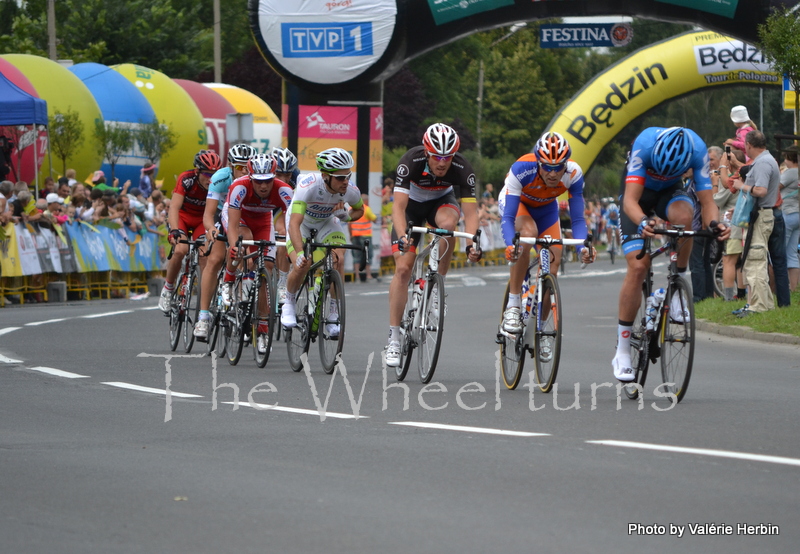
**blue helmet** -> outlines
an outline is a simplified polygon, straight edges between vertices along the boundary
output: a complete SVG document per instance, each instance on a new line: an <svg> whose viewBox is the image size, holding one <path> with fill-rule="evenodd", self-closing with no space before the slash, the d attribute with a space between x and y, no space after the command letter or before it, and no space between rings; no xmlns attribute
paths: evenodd
<svg viewBox="0 0 800 554"><path fill-rule="evenodd" d="M694 152L694 144L686 129L679 127L671 127L661 132L657 138L652 153L652 169L659 175L666 177L678 177L689 169Z"/></svg>

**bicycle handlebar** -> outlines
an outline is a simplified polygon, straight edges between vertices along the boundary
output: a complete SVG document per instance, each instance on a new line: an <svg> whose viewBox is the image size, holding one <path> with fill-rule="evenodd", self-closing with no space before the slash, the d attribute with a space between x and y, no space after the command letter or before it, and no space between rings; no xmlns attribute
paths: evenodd
<svg viewBox="0 0 800 554"><path fill-rule="evenodd" d="M199 240L179 239L176 243L176 245L172 245L169 253L166 260L171 260L174 253L175 247L178 244L186 244L190 246L190 250L192 247L196 247L201 244L203 244L206 242L203 240ZM207 256L210 254L210 248L209 251L200 255Z"/></svg>
<svg viewBox="0 0 800 554"><path fill-rule="evenodd" d="M682 226L677 225L669 229L654 229L654 234L659 235L664 235L679 238L690 238L695 236L699 237L714 238L722 233L718 228L718 221L713 221L709 225L710 229L704 229L696 231L691 230L687 230ZM646 237L644 241L642 248L635 258L641 260L650 249L651 237Z"/></svg>

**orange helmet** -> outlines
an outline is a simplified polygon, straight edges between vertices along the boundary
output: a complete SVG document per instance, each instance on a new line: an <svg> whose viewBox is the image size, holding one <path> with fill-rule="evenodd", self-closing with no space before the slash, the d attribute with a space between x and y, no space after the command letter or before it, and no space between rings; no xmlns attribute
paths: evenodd
<svg viewBox="0 0 800 554"><path fill-rule="evenodd" d="M566 162L571 156L571 147L565 138L557 132L547 132L540 137L533 149L539 163L550 164L561 164Z"/></svg>

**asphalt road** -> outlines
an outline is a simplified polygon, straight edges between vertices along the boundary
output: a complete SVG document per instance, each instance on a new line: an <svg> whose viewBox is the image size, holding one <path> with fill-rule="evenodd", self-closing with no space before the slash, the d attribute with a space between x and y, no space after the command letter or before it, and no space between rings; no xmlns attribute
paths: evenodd
<svg viewBox="0 0 800 554"><path fill-rule="evenodd" d="M662 552L669 547L688 552L797 552L800 470L797 388L798 348L699 333L692 381L685 400L676 407L654 397L655 377L642 404L618 398L610 364L615 342L617 293L625 267L602 261L581 273L574 263L560 280L566 325L557 395L505 390L497 375L495 338L506 268L453 270L447 280L448 306L443 352L433 382L424 388L412 372L401 387L380 363L387 332L388 283L347 285L346 379L324 375L313 343L308 374L290 371L284 346L277 343L267 368L258 370L248 350L237 367L205 358L172 358L167 373L167 321L151 299L17 307L0 310L0 552L532 552Z"/></svg>

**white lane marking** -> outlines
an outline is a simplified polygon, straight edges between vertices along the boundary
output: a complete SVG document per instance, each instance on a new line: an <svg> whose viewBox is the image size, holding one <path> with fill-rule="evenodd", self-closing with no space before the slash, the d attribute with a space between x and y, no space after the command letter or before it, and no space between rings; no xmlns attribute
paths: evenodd
<svg viewBox="0 0 800 554"><path fill-rule="evenodd" d="M53 323L61 322L66 320L66 318L56 318L58 319L44 320L45 321L32 322L26 323L25 326L37 326L46 324Z"/></svg>
<svg viewBox="0 0 800 554"><path fill-rule="evenodd" d="M166 395L167 391L166 390L140 386L123 382L102 382L102 384L125 389L155 394ZM171 396L181 398L203 398L199 395L170 391Z"/></svg>
<svg viewBox="0 0 800 554"><path fill-rule="evenodd" d="M0 355L0 363L15 364L16 364L22 363L22 360L12 359L14 358L9 358L1 354Z"/></svg>
<svg viewBox="0 0 800 554"><path fill-rule="evenodd" d="M730 451L683 447L632 442L626 441L604 440L598 441L586 441L587 443L628 448L662 451L700 455L762 462L795 466L800 466L800 459L747 453Z"/></svg>
<svg viewBox="0 0 800 554"><path fill-rule="evenodd" d="M157 310L159 309L159 306L157 305L155 306L154 306L143 308L139 308L140 311Z"/></svg>
<svg viewBox="0 0 800 554"><path fill-rule="evenodd" d="M21 328L22 327L8 327L6 328L0 329L0 335L4 335L17 330Z"/></svg>
<svg viewBox="0 0 800 554"><path fill-rule="evenodd" d="M360 296L371 296L384 295L388 295L390 291L386 290L388 291L376 291L359 293Z"/></svg>
<svg viewBox="0 0 800 554"><path fill-rule="evenodd" d="M267 404L253 403L259 409L285 412L308 415L319 416L320 412L317 410L304 409L269 405ZM353 414L345 414L326 411L325 414L326 417L342 419L357 419ZM252 407L249 402L245 402L239 402L239 406L243 406ZM358 419L366 419L368 416L359 415ZM223 404L234 405L234 402L223 402Z"/></svg>
<svg viewBox="0 0 800 554"><path fill-rule="evenodd" d="M516 431L487 428L472 427L419 422L389 422L389 424L432 429L448 430L466 432L510 436L527 437L542 436L551 436L547 433L536 433Z"/></svg>
<svg viewBox="0 0 800 554"><path fill-rule="evenodd" d="M472 276L463 276L462 279L464 286L468 287L481 286L486 286L487 284L485 280L478 277Z"/></svg>
<svg viewBox="0 0 800 554"><path fill-rule="evenodd" d="M87 376L69 372L54 368L39 366L36 367L32 367L26 368L31 370L41 372L55 376L60 377L73 379L78 378L90 378Z"/></svg>
<svg viewBox="0 0 800 554"><path fill-rule="evenodd" d="M132 313L133 310L123 310L119 311L110 312L80 316L81 318L90 319L103 317L117 315Z"/></svg>

